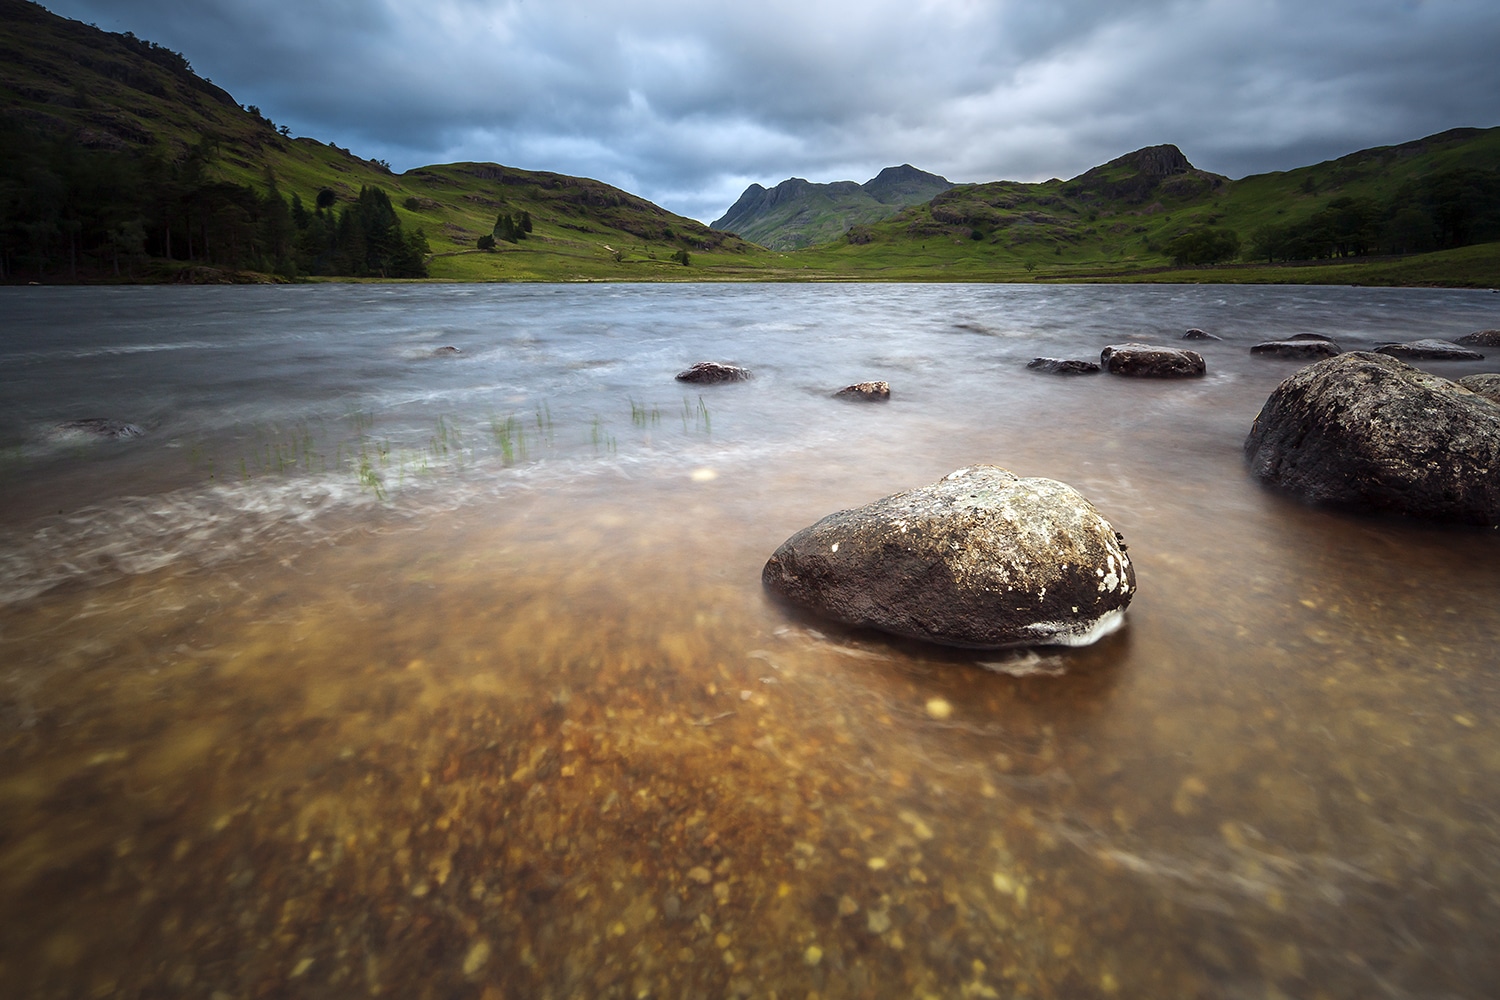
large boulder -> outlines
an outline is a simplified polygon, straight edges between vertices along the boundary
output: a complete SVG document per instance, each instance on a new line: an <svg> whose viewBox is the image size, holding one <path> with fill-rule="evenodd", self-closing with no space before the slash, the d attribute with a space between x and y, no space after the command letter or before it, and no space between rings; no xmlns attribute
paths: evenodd
<svg viewBox="0 0 1500 1000"><path fill-rule="evenodd" d="M1377 348L1377 352L1399 358L1419 360L1482 360L1483 355L1468 348L1449 341L1434 339L1423 339L1410 342L1387 345Z"/></svg>
<svg viewBox="0 0 1500 1000"><path fill-rule="evenodd" d="M1271 394L1254 422L1244 448L1253 473L1262 480L1313 502L1359 510L1462 523L1500 525L1500 407L1449 381L1380 353L1352 352L1311 365L1284 380Z"/></svg>
<svg viewBox="0 0 1500 1000"><path fill-rule="evenodd" d="M1080 360L1039 357L1027 363L1027 368L1052 374L1067 375L1075 375L1098 374L1101 369L1099 365L1093 362Z"/></svg>
<svg viewBox="0 0 1500 1000"><path fill-rule="evenodd" d="M1195 351L1169 347L1134 344L1119 344L1105 347L1101 353L1101 367L1108 373L1132 377L1167 378L1201 377L1207 372L1203 357Z"/></svg>
<svg viewBox="0 0 1500 1000"><path fill-rule="evenodd" d="M1341 348L1330 339L1299 337L1289 339L1259 343L1250 348L1251 353L1256 355L1293 358L1312 358L1336 356L1341 353Z"/></svg>
<svg viewBox="0 0 1500 1000"><path fill-rule="evenodd" d="M1064 483L1042 478L1021 478L997 466L978 465L958 470L937 483L830 515L793 535L774 552L763 569L763 584L792 602L841 622L948 645L981 648L1034 645L1086 645L1119 627L1135 589L1135 574L1121 537L1084 497Z"/></svg>
<svg viewBox="0 0 1500 1000"><path fill-rule="evenodd" d="M751 376L750 371L742 367L714 362L700 362L675 375L676 380L700 384L710 384L741 381L748 380Z"/></svg>
<svg viewBox="0 0 1500 1000"><path fill-rule="evenodd" d="M1475 332L1458 338L1455 343L1468 346L1485 346L1500 347L1500 329L1488 329Z"/></svg>
<svg viewBox="0 0 1500 1000"><path fill-rule="evenodd" d="M1457 380L1457 384L1495 403L1500 404L1500 374L1487 373L1467 376Z"/></svg>

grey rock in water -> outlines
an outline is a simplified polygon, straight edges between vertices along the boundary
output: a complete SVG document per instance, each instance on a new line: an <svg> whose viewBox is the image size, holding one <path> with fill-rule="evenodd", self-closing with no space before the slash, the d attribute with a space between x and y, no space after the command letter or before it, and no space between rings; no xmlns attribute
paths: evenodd
<svg viewBox="0 0 1500 1000"><path fill-rule="evenodd" d="M1341 348L1334 342L1325 338L1300 337L1289 339L1259 343L1250 348L1250 352L1255 355L1294 358L1311 358L1336 356L1342 353Z"/></svg>
<svg viewBox="0 0 1500 1000"><path fill-rule="evenodd" d="M750 371L742 367L714 362L700 362L677 374L675 378L680 381L703 384L709 384L742 381L747 380L751 377Z"/></svg>
<svg viewBox="0 0 1500 1000"><path fill-rule="evenodd" d="M845 387L834 393L834 397L858 401L879 402L889 401L890 396L890 388L887 381L867 381L853 384Z"/></svg>
<svg viewBox="0 0 1500 1000"><path fill-rule="evenodd" d="M129 439L144 436L146 432L137 425L106 418L87 418L62 423L56 426L59 431L69 434L82 435L111 440Z"/></svg>
<svg viewBox="0 0 1500 1000"><path fill-rule="evenodd" d="M1390 344L1377 348L1377 353L1385 354L1394 357L1421 360L1482 360L1484 356L1468 348L1449 341L1434 339L1423 339L1415 341L1397 344Z"/></svg>
<svg viewBox="0 0 1500 1000"><path fill-rule="evenodd" d="M1290 341L1322 341L1333 342L1333 339L1325 335L1309 333L1300 333L1281 338L1281 340Z"/></svg>
<svg viewBox="0 0 1500 1000"><path fill-rule="evenodd" d="M1485 346L1500 347L1500 329L1488 329L1475 332L1458 338L1455 343L1468 346Z"/></svg>
<svg viewBox="0 0 1500 1000"><path fill-rule="evenodd" d="M1123 376L1153 378L1187 378L1204 376L1206 365L1202 356L1196 352L1179 348L1134 344L1118 344L1105 347L1101 353L1101 366L1106 372Z"/></svg>
<svg viewBox="0 0 1500 1000"><path fill-rule="evenodd" d="M1495 403L1500 404L1500 374L1487 373L1467 376L1457 380L1457 384Z"/></svg>
<svg viewBox="0 0 1500 1000"><path fill-rule="evenodd" d="M978 648L1042 645L1086 645L1119 628L1135 590L1135 574L1122 539L1086 498L1064 483L1042 478L1021 478L997 466L978 465L958 470L933 485L899 493L858 508L837 512L794 534L774 552L763 569L764 586L794 603L840 622L947 645Z"/></svg>
<svg viewBox="0 0 1500 1000"><path fill-rule="evenodd" d="M444 356L454 356L461 355L462 351L458 348L454 346L449 345L437 348L432 352L433 356L441 357Z"/></svg>
<svg viewBox="0 0 1500 1000"><path fill-rule="evenodd" d="M1244 447L1252 472L1265 482L1312 502L1350 509L1453 522L1500 525L1500 407L1450 381L1383 354L1352 352L1313 364L1282 381L1257 415Z"/></svg>
<svg viewBox="0 0 1500 1000"><path fill-rule="evenodd" d="M1026 368L1053 374L1070 375L1097 374L1101 371L1100 365L1090 361L1039 357L1029 362Z"/></svg>
<svg viewBox="0 0 1500 1000"><path fill-rule="evenodd" d="M1181 339L1188 340L1209 340L1218 341L1223 339L1198 328L1190 328L1183 334Z"/></svg>

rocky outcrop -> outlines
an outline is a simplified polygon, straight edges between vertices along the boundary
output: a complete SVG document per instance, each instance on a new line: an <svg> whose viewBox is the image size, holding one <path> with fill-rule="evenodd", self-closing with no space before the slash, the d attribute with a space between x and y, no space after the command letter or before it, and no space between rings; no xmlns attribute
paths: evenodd
<svg viewBox="0 0 1500 1000"><path fill-rule="evenodd" d="M1096 374L1101 371L1100 365L1089 361L1040 357L1028 362L1027 368L1047 373L1063 375L1075 375Z"/></svg>
<svg viewBox="0 0 1500 1000"><path fill-rule="evenodd" d="M1181 339L1188 340L1212 340L1217 341L1223 339L1198 328L1190 328L1184 332Z"/></svg>
<svg viewBox="0 0 1500 1000"><path fill-rule="evenodd" d="M1423 339L1405 343L1384 345L1378 348L1376 352L1399 358L1417 360L1482 360L1483 355L1468 348L1449 341L1434 339Z"/></svg>
<svg viewBox="0 0 1500 1000"><path fill-rule="evenodd" d="M834 393L834 397L858 401L883 402L890 400L890 388L887 381L866 381L847 386Z"/></svg>
<svg viewBox="0 0 1500 1000"><path fill-rule="evenodd" d="M844 623L948 645L983 648L1032 645L1086 645L1119 627L1135 589L1134 571L1120 535L1080 493L1053 479L1021 478L997 466L979 465L958 470L933 485L890 496L865 506L834 513L790 537L770 558L762 571L765 586L793 603Z"/></svg>
<svg viewBox="0 0 1500 1000"><path fill-rule="evenodd" d="M751 377L750 371L742 367L714 362L699 362L675 376L676 380L692 383L707 384L742 381L747 380Z"/></svg>
<svg viewBox="0 0 1500 1000"><path fill-rule="evenodd" d="M1290 358L1313 358L1337 356L1343 351L1334 341L1322 338L1302 337L1303 338L1263 342L1250 347L1250 352L1255 355Z"/></svg>
<svg viewBox="0 0 1500 1000"><path fill-rule="evenodd" d="M1131 344L1106 346L1101 353L1101 366L1107 373L1135 377L1158 378L1178 378L1201 377L1206 373L1206 365L1202 356L1196 352L1178 348Z"/></svg>
<svg viewBox="0 0 1500 1000"><path fill-rule="evenodd" d="M1458 338L1455 343L1471 347L1482 346L1500 347L1500 329L1489 329L1475 332Z"/></svg>
<svg viewBox="0 0 1500 1000"><path fill-rule="evenodd" d="M1457 384L1495 403L1500 404L1500 374L1487 373L1468 376L1458 379Z"/></svg>
<svg viewBox="0 0 1500 1000"><path fill-rule="evenodd" d="M1284 380L1273 392L1255 420L1244 447L1252 472L1263 481L1312 502L1359 510L1454 522L1500 525L1500 407L1444 378L1426 373L1395 358L1371 352L1353 352L1313 364Z"/></svg>

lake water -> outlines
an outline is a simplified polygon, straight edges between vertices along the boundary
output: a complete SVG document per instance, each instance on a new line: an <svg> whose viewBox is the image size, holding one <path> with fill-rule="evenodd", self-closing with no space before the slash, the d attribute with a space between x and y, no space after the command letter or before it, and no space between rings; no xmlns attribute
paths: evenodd
<svg viewBox="0 0 1500 1000"><path fill-rule="evenodd" d="M1500 326L1500 296L1477 292L1332 288L931 286L349 286L0 290L0 994L21 997L1326 997L1484 997L1500 975L1500 533L1322 512L1264 490L1247 476L1240 447L1261 402L1299 363L1250 357L1251 343L1298 333L1326 333L1350 348ZM1127 538L1140 585L1123 630L1081 651L950 652L817 622L767 599L759 569L781 540L827 513L929 482L975 461L1069 482ZM1044 376L1023 368L1036 355L1088 358L1128 338L1173 343L1192 325L1224 338L1199 344L1209 376L1189 383ZM708 358L751 367L752 382L701 388L673 381L675 371ZM143 437L105 441L57 431L58 423L96 416L138 424ZM829 393L866 378L891 382L888 405L847 404ZM1450 377L1500 369L1500 357L1427 367Z"/></svg>

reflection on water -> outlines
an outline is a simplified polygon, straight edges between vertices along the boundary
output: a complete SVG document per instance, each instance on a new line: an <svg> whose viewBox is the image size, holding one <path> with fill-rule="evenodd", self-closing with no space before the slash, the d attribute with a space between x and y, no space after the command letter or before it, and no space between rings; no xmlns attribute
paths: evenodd
<svg viewBox="0 0 1500 1000"><path fill-rule="evenodd" d="M1211 378L1195 385L1049 380L1021 371L1005 348L950 325L937 332L842 342L894 385L889 407L847 407L812 389L851 378L770 371L755 383L702 394L712 427L700 429L656 382L623 385L618 412L582 405L557 375L513 408L534 436L524 459L472 400L406 414L404 428L459 427L449 460L379 495L356 474L298 466L225 483L160 471L162 450L128 474L158 491L96 504L120 465L36 466L27 476L90 476L89 505L13 525L4 557L16 575L71 564L0 609L0 981L11 996L982 997L1487 996L1500 943L1500 743L1497 739L1500 543L1494 534L1354 518L1290 504L1246 481L1238 447L1259 403L1291 363L1250 363L1243 344L1207 345ZM1141 585L1124 631L1089 649L1005 654L944 651L796 617L760 591L760 564L784 537L827 512L934 479L972 460L1072 482L1127 536ZM1076 334L1041 327L1015 358L1069 350ZM975 296L957 319L1006 329L1008 312ZM1177 323L1213 301L1145 300ZM861 288L866 312L915 293ZM398 432L392 452L425 443ZM736 346L752 366L764 344ZM1264 332L1242 311L1245 339Z"/></svg>

